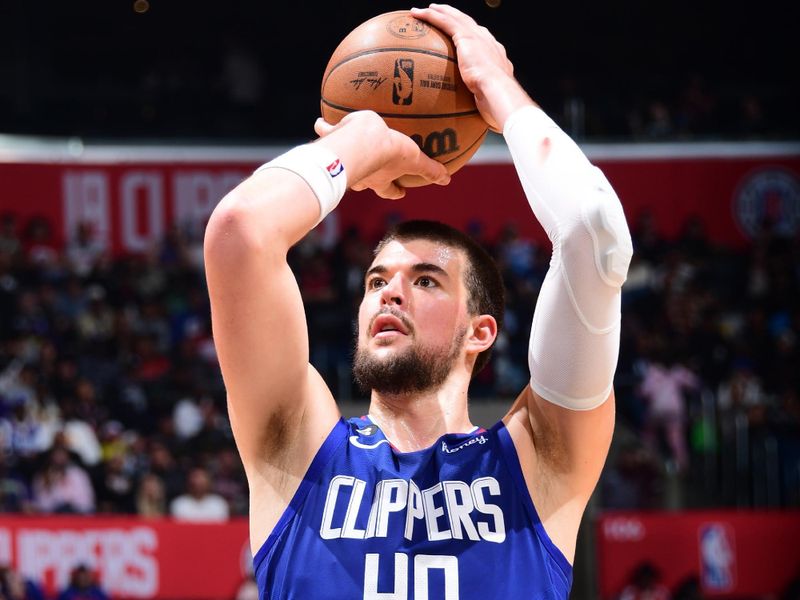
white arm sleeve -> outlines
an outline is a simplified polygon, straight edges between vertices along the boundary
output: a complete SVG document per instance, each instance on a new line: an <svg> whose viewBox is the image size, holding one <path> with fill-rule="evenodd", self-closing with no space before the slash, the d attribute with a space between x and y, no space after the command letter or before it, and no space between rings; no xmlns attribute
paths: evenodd
<svg viewBox="0 0 800 600"><path fill-rule="evenodd" d="M533 319L529 349L529 363L532 389L544 399L572 410L588 410L603 404L611 390L619 349L621 290L632 255L632 244L621 203L603 173L591 164L575 143L540 108L528 106L518 110L508 118L503 132L528 201L535 215L544 228L553 245L550 267L541 289Z"/></svg>

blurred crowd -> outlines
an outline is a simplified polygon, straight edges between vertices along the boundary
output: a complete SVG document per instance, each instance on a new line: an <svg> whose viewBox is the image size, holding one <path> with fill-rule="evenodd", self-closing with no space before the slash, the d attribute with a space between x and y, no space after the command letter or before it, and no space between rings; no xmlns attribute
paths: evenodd
<svg viewBox="0 0 800 600"><path fill-rule="evenodd" d="M800 506L800 338L800 235L790 239L776 234L772 223L766 222L747 248L733 249L712 245L700 220L689 219L678 239L668 242L659 238L653 216L643 212L633 226L635 254L623 293L622 348L615 383L621 424L615 442L615 459L604 474L606 506L625 508L662 507L671 500L663 488L665 474L678 476L684 487L672 508L691 506Z"/></svg>
<svg viewBox="0 0 800 600"><path fill-rule="evenodd" d="M23 224L11 213L0 216L0 449L0 511L38 513L118 513L197 520L222 520L247 513L247 488L226 415L225 393L214 350L202 264L202 233L173 228L155 248L145 254L112 257L87 227L80 227L62 250L53 245L47 222L37 218ZM632 225L636 253L623 294L622 348L616 382L619 422L615 445L601 483L601 505L614 508L656 508L664 505L669 480L681 482L681 505L800 506L800 352L800 240L776 237L767 223L753 244L738 250L711 245L700 222L690 220L678 240L662 240L652 216L643 212ZM350 379L353 323L374 241L352 228L333 241L311 234L289 254L305 303L311 339L311 360L340 399L365 398ZM490 365L473 381L472 401L511 398L527 383L528 334L538 290L548 267L550 251L521 236L511 223L490 240L479 223L470 223L466 230L495 254L508 289L505 331L500 335Z"/></svg>
<svg viewBox="0 0 800 600"><path fill-rule="evenodd" d="M642 87L619 90L607 90L600 94L591 86L599 82L582 80L574 77L562 77L541 100L545 108L574 139L626 139L639 142L681 141L728 138L740 140L767 139L781 139L793 135L774 119L782 111L785 100L766 88L727 88L698 71L687 73L669 85L650 81Z"/></svg>
<svg viewBox="0 0 800 600"><path fill-rule="evenodd" d="M68 583L54 596L54 600L109 600L109 596L99 584L95 573L86 564L79 564L71 571ZM3 565L0 569L0 600L46 600L47 596L38 582L25 578L16 571Z"/></svg>
<svg viewBox="0 0 800 600"><path fill-rule="evenodd" d="M697 575L690 575L686 577L671 589L664 583L661 572L655 565L649 562L641 562L631 572L628 580L621 591L614 600L703 600L705 597L700 579ZM778 596L769 596L778 600L800 600L800 574L789 582Z"/></svg>
<svg viewBox="0 0 800 600"><path fill-rule="evenodd" d="M0 227L0 401L0 509L6 512L71 513L122 513L220 521L246 512L247 490L226 415L224 388L214 354L203 273L177 234L170 235L149 255L113 259L83 226L62 251L49 244L48 224L37 219L22 225L11 215L4 215Z"/></svg>

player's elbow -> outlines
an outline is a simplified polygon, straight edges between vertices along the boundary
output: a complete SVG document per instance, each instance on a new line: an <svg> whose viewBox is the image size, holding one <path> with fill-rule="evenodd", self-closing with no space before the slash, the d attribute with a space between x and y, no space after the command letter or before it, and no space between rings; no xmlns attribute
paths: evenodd
<svg viewBox="0 0 800 600"><path fill-rule="evenodd" d="M591 253L599 276L607 285L617 288L622 286L626 279L633 252L632 240L621 204L614 193L598 190L593 201L585 203L581 209L581 225L565 229L561 241L562 251L565 256L575 256L576 260L585 255L581 248L587 248L591 244Z"/></svg>
<svg viewBox="0 0 800 600"><path fill-rule="evenodd" d="M268 232L261 230L242 199L237 197L238 193L234 190L220 202L211 215L207 224L204 239L204 257L206 264L223 263L234 265L245 255L264 252L268 246Z"/></svg>

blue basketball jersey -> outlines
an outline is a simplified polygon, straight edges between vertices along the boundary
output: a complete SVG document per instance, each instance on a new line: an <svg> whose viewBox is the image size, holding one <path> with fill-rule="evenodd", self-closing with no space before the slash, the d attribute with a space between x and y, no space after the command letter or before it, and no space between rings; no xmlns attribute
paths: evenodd
<svg viewBox="0 0 800 600"><path fill-rule="evenodd" d="M340 419L318 451L294 497L253 561L261 599L376 600L567 599L572 581L572 567L547 536L528 493L513 442L503 423L467 434L446 434L428 449L405 453L394 449L378 427L367 418Z"/></svg>

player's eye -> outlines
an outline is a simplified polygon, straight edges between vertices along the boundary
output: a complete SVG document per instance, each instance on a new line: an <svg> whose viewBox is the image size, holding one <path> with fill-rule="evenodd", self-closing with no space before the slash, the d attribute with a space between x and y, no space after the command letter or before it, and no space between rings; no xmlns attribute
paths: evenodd
<svg viewBox="0 0 800 600"><path fill-rule="evenodd" d="M417 279L417 284L423 287L434 287L437 285L436 281L431 278L427 276L422 276Z"/></svg>
<svg viewBox="0 0 800 600"><path fill-rule="evenodd" d="M371 290L373 289L377 289L382 287L386 284L385 280L379 277L374 277L369 279L367 283L367 288Z"/></svg>

